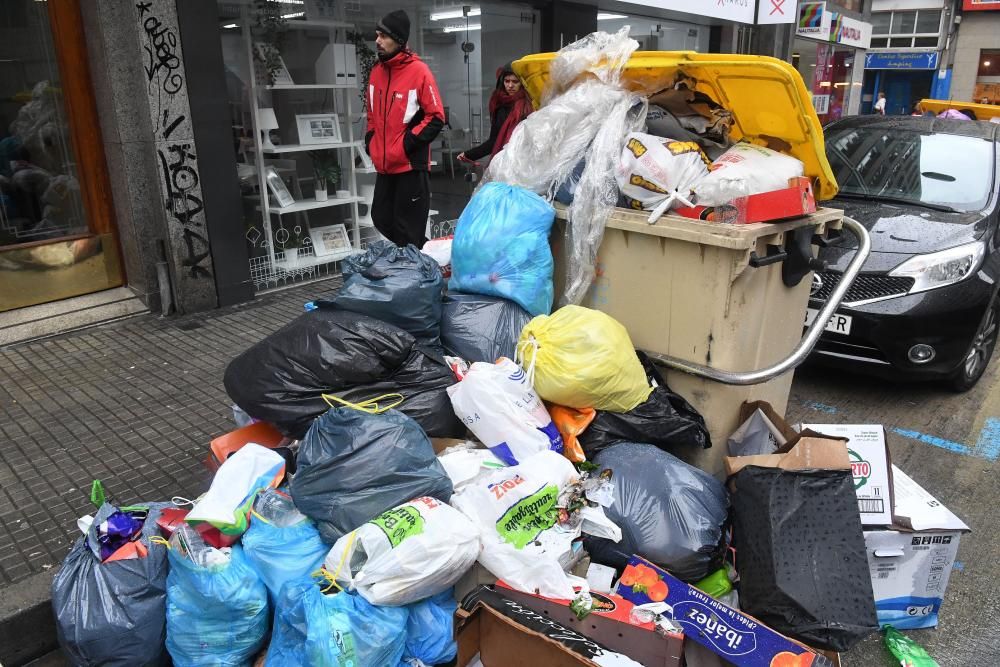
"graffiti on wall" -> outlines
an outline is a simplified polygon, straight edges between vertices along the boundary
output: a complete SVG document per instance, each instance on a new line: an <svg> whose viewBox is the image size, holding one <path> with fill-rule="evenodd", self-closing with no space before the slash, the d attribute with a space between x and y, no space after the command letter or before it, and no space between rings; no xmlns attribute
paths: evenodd
<svg viewBox="0 0 1000 667"><path fill-rule="evenodd" d="M211 278L211 263L197 159L193 149L193 133L183 71L183 62L178 35L165 13L156 11L157 0L136 2L140 41L143 52L143 70L148 82L147 90L154 127L161 175L161 191L171 227L178 227L183 241L182 264L186 276L192 278Z"/></svg>

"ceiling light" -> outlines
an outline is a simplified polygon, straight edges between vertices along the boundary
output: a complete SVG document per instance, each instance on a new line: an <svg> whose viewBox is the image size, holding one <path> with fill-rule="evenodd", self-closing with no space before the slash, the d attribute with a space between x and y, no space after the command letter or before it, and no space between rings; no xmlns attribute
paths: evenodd
<svg viewBox="0 0 1000 667"><path fill-rule="evenodd" d="M597 17L598 21L606 20L623 19L628 16L619 14L598 12Z"/></svg>
<svg viewBox="0 0 1000 667"><path fill-rule="evenodd" d="M445 27L443 31L444 33L461 32L467 30L472 31L481 30L481 24L471 24L467 26L456 25L454 26L449 26Z"/></svg>
<svg viewBox="0 0 1000 667"><path fill-rule="evenodd" d="M229 29L236 28L239 26L235 23L229 23L231 24L222 25L223 29Z"/></svg>
<svg viewBox="0 0 1000 667"><path fill-rule="evenodd" d="M991 66L991 62L990 60L986 60L984 61L983 62L983 66L987 67Z"/></svg>
<svg viewBox="0 0 1000 667"><path fill-rule="evenodd" d="M284 18L296 18L304 16L304 12L296 12L294 13L282 14L281 17Z"/></svg>
<svg viewBox="0 0 1000 667"><path fill-rule="evenodd" d="M444 20L458 18L464 18L463 10L458 9L448 11L435 13L431 14L430 19L432 21ZM481 9L477 7L470 10L468 16L472 17L481 15Z"/></svg>

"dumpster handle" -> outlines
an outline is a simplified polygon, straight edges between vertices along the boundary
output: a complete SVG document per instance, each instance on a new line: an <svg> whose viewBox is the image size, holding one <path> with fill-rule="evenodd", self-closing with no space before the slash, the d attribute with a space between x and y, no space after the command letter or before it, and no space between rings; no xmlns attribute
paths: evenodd
<svg viewBox="0 0 1000 667"><path fill-rule="evenodd" d="M858 249L837 285L811 325L790 355L781 361L767 368L744 372L731 372L690 362L666 355L652 352L646 352L650 359L669 368L728 385L748 385L759 384L775 378L793 369L802 363L813 348L824 330L827 323L838 307L870 253L871 241L866 229L854 219L844 216L842 225L858 239Z"/></svg>

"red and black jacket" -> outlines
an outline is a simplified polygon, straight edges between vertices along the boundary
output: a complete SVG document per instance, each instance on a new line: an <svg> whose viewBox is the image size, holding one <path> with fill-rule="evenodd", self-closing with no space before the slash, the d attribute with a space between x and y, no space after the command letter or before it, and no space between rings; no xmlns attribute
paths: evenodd
<svg viewBox="0 0 1000 667"><path fill-rule="evenodd" d="M430 160L430 146L444 125L445 115L438 87L427 65L412 52L404 50L385 61L380 61L372 68L367 95L367 119L366 148L373 161L376 171L383 174L397 174L415 170L427 171Z"/></svg>

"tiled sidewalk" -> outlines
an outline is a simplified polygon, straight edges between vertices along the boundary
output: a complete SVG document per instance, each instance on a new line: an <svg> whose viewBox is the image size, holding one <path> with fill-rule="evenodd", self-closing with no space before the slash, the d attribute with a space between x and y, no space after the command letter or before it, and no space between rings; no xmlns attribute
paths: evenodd
<svg viewBox="0 0 1000 667"><path fill-rule="evenodd" d="M190 498L207 489L208 473L202 464L210 439L234 427L230 405L221 381L229 359L300 314L303 303L337 286L332 279L266 295L249 304L178 318L163 319L148 315L42 340L0 348L0 588L58 566L77 533L76 518L94 511L88 500L91 481L97 477L117 501L166 500L175 494Z"/></svg>

